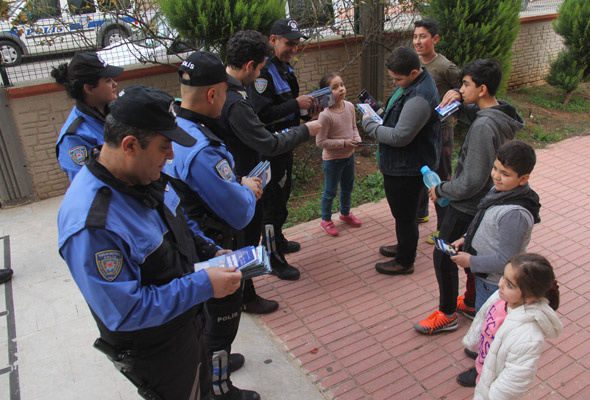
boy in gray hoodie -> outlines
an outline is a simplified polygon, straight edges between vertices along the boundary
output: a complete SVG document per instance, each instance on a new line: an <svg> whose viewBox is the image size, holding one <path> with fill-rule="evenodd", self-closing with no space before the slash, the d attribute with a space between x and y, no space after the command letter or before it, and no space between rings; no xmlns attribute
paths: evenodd
<svg viewBox="0 0 590 400"><path fill-rule="evenodd" d="M467 230L477 211L478 204L491 188L493 183L490 175L498 148L506 141L513 139L517 131L523 128L524 122L511 105L496 99L495 95L501 80L501 70L499 65L494 59L478 59L466 65L461 72L462 85L460 90L451 90L446 93L440 105L444 106L455 101L463 102L455 117L470 126L463 143L454 175L450 181L446 181L429 189L429 195L432 201L442 198L448 198L451 202L441 226L439 238L451 243L460 238ZM457 328L458 267L447 255L434 249L433 260L440 292L439 309L427 318L415 324L414 328L422 333L429 334ZM467 286L470 304L464 304L461 298L461 306L475 313L474 305L475 293L473 276L467 268L468 278Z"/></svg>

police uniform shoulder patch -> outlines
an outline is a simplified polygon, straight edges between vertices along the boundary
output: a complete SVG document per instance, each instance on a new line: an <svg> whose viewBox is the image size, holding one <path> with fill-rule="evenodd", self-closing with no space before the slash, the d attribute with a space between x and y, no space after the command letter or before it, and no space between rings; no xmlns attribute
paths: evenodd
<svg viewBox="0 0 590 400"><path fill-rule="evenodd" d="M217 171L222 178L227 181L232 181L233 176L233 172L230 166L228 161L226 159L222 159L221 161L217 163L216 168Z"/></svg>
<svg viewBox="0 0 590 400"><path fill-rule="evenodd" d="M259 78L255 80L254 86L257 92L261 94L265 91L268 85L268 83L267 79L261 78Z"/></svg>
<svg viewBox="0 0 590 400"><path fill-rule="evenodd" d="M73 161L77 164L81 166L83 166L88 156L87 150L86 146L82 145L72 147L68 152Z"/></svg>
<svg viewBox="0 0 590 400"><path fill-rule="evenodd" d="M122 269L123 261L123 256L121 251L117 250L108 250L104 251L98 252L95 255L96 264L99 272L104 279L108 281L113 281L119 274Z"/></svg>

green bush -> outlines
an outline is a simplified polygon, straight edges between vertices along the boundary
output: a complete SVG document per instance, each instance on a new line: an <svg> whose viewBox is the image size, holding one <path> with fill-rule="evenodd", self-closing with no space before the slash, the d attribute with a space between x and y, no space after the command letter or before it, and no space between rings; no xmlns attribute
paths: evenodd
<svg viewBox="0 0 590 400"><path fill-rule="evenodd" d="M578 87L582 81L583 77L583 68L578 63L578 61L569 49L563 49L555 60L551 62L551 66L549 74L544 79L551 85L559 88L565 91L566 95L564 100L563 107L566 108L574 92Z"/></svg>
<svg viewBox="0 0 590 400"><path fill-rule="evenodd" d="M578 61L579 65L583 72L584 79L590 79L590 1L586 0L565 0L559 9L557 19L553 22L555 32L564 37L565 44L571 53L573 58Z"/></svg>
<svg viewBox="0 0 590 400"><path fill-rule="evenodd" d="M503 91L506 86L511 70L512 56L512 46L518 34L520 27L519 14L521 6L521 0L430 0L421 10L422 16L437 19L439 26L440 41L437 45L437 51L456 63L460 67L471 61L481 58L495 58L501 66L503 78L500 90Z"/></svg>
<svg viewBox="0 0 590 400"><path fill-rule="evenodd" d="M208 50L217 49L221 57L225 60L225 49L227 42L235 32L242 30L256 30L268 35L272 25L276 20L285 16L285 5L283 0L223 0L219 1L203 0L159 0L162 10L172 26L178 30L182 36L188 39L201 41Z"/></svg>

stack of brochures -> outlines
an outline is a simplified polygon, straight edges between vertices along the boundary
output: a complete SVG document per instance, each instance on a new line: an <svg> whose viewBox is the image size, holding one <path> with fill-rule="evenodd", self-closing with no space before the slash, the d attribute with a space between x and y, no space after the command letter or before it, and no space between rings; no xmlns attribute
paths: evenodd
<svg viewBox="0 0 590 400"><path fill-rule="evenodd" d="M327 108L335 104L335 99L333 93L328 87L316 91L308 94L309 96L314 97L314 103L316 107L323 108ZM300 115L304 116L309 114L313 110L309 109L310 110L300 110Z"/></svg>
<svg viewBox="0 0 590 400"><path fill-rule="evenodd" d="M376 122L380 124L383 124L383 120L374 110L369 104L365 103L357 103L357 107L360 109L363 114L364 115L368 113L372 119Z"/></svg>
<svg viewBox="0 0 590 400"><path fill-rule="evenodd" d="M357 95L357 97L361 103L369 104L374 111L380 116L384 114L384 109L380 103L364 89Z"/></svg>
<svg viewBox="0 0 590 400"><path fill-rule="evenodd" d="M257 177L261 179L261 187L263 190L271 179L271 169L270 162L267 160L260 162L246 177Z"/></svg>
<svg viewBox="0 0 590 400"><path fill-rule="evenodd" d="M461 104L459 101L455 101L441 108L440 106L436 107L435 109L440 115L442 120L446 119L448 117L453 113L458 110Z"/></svg>
<svg viewBox="0 0 590 400"><path fill-rule="evenodd" d="M262 246L248 246L238 250L201 262L194 264L195 272L204 269L211 267L220 267L229 268L236 267L236 270L242 271L242 280L247 279L271 273L271 268L270 263L266 249Z"/></svg>

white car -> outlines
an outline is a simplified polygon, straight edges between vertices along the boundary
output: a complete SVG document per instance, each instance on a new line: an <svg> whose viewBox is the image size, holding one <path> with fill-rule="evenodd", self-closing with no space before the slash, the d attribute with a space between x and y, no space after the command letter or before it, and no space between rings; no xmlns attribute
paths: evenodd
<svg viewBox="0 0 590 400"><path fill-rule="evenodd" d="M133 12L132 0L8 0L9 9L0 16L0 55L5 66L11 66L19 64L24 56L68 52L83 49L102 48L131 35L133 26L137 24L136 20L130 16Z"/></svg>
<svg viewBox="0 0 590 400"><path fill-rule="evenodd" d="M161 63L168 64L172 60L177 61L181 59L177 55L180 53L187 53L198 50L198 46L192 44L185 40L180 39L177 31L171 27L164 17L157 12L150 21L136 33L130 37L119 42L113 44L97 52L104 61L111 65L123 66L140 63Z"/></svg>

